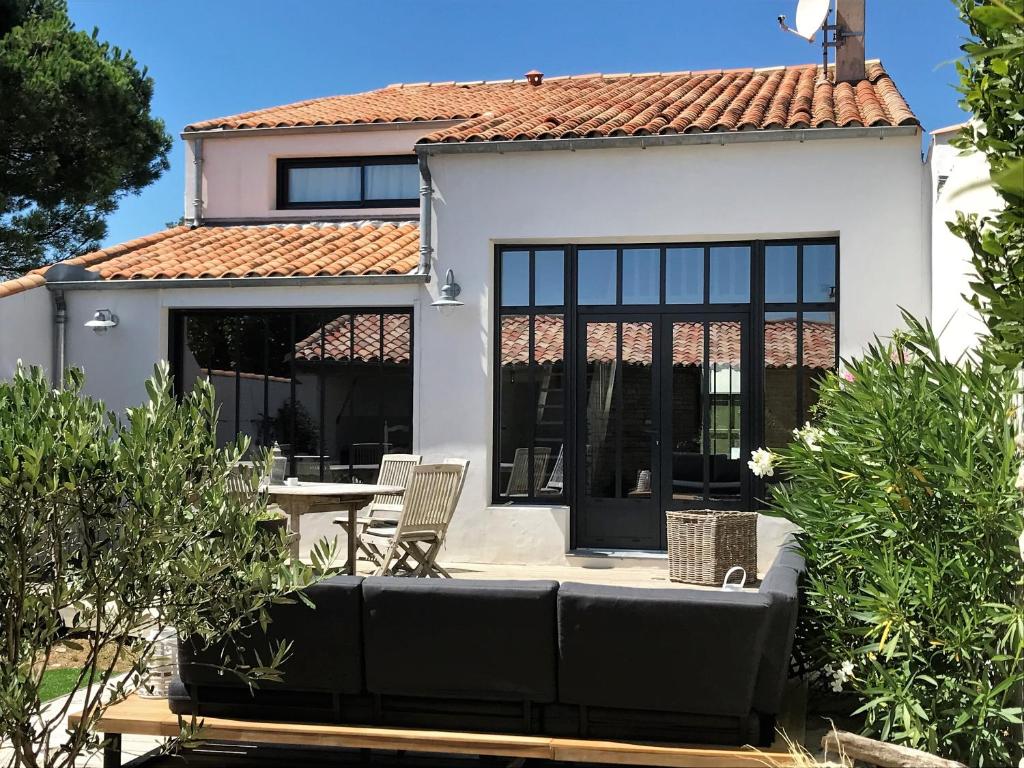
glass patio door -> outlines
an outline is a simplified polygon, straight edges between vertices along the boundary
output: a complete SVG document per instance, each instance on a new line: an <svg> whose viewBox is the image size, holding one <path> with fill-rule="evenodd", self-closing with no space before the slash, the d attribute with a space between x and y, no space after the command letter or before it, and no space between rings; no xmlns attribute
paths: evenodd
<svg viewBox="0 0 1024 768"><path fill-rule="evenodd" d="M744 509L747 501L749 481L745 458L749 453L749 386L747 324L745 317L737 315L709 317L665 317L663 329L662 409L665 415L662 427L662 491L665 509L697 508Z"/></svg>
<svg viewBox="0 0 1024 768"><path fill-rule="evenodd" d="M580 318L578 340L577 440L578 538L580 546L599 548L657 549L662 546L661 486L658 453L660 442L660 406L658 394L658 356L659 324L655 316L616 316Z"/></svg>

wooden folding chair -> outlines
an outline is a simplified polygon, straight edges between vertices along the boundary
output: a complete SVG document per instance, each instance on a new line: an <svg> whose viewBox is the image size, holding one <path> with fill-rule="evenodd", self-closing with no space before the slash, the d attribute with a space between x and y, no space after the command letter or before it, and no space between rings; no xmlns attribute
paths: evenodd
<svg viewBox="0 0 1024 768"><path fill-rule="evenodd" d="M371 561L380 566L383 554L374 541L364 539L362 534L367 528L378 527L389 529L395 525L402 511L403 503L401 496L377 494L365 509L366 514L357 517L356 526L357 548ZM421 455L403 454L387 454L382 457L376 483L378 485L397 486L405 488L408 484L413 467L420 465L422 460ZM333 523L343 529L347 535L353 535L349 530L348 516L334 518Z"/></svg>
<svg viewBox="0 0 1024 768"><path fill-rule="evenodd" d="M413 468L405 495L401 516L393 528L367 528L362 535L382 541L383 557L375 575L397 575L405 573L417 576L448 575L435 566L434 562L444 539L463 487L468 461L456 463L421 465ZM415 560L415 567L410 563Z"/></svg>

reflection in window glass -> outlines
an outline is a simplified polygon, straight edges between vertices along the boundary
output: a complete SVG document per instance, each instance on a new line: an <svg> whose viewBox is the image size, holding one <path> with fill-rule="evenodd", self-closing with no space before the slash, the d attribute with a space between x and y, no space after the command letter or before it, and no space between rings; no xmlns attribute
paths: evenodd
<svg viewBox="0 0 1024 768"><path fill-rule="evenodd" d="M220 410L217 428L218 444L227 444L240 432L250 435L254 449L279 444L290 462L289 472L304 479L342 482L375 480L383 454L412 450L412 402L411 317L406 311L354 314L340 310L240 314L231 311L189 312L182 319L182 347L177 355L182 369L181 384L188 389L198 374L207 376L214 385Z"/></svg>
<svg viewBox="0 0 1024 768"><path fill-rule="evenodd" d="M673 344L671 409L672 471L672 499L677 500L691 500L704 498L703 400L705 327L703 322L674 322L672 326Z"/></svg>
<svg viewBox="0 0 1024 768"><path fill-rule="evenodd" d="M699 304L704 302L704 248L669 248L666 252L666 273L665 277L666 303L673 304Z"/></svg>
<svg viewBox="0 0 1024 768"><path fill-rule="evenodd" d="M564 267L565 263L564 250L539 250L534 252L535 286L535 304L539 306L559 306L565 303L564 279Z"/></svg>
<svg viewBox="0 0 1024 768"><path fill-rule="evenodd" d="M765 446L769 448L780 448L791 442L792 430L799 426L798 402L799 374L797 354L798 326L796 313L768 312L765 317L764 423Z"/></svg>
<svg viewBox="0 0 1024 768"><path fill-rule="evenodd" d="M709 489L711 498L732 498L740 495L742 464L741 450L742 400L742 362L740 358L742 328L739 322L708 322L708 373L709 381L708 436L710 447Z"/></svg>
<svg viewBox="0 0 1024 768"><path fill-rule="evenodd" d="M725 246L710 248L710 303L745 303L750 301L750 250L748 246Z"/></svg>
<svg viewBox="0 0 1024 768"><path fill-rule="evenodd" d="M803 302L830 302L835 300L836 275L835 270L835 244L825 244L823 245L804 245L803 250Z"/></svg>
<svg viewBox="0 0 1024 768"><path fill-rule="evenodd" d="M564 424L566 399L564 355L565 343L564 317L560 315L536 315L534 319L534 338L533 361L535 367L536 387L534 445L534 496L561 496L564 488Z"/></svg>
<svg viewBox="0 0 1024 768"><path fill-rule="evenodd" d="M617 362L618 328L616 323L587 323L585 334L586 353L585 386L585 447L586 465L584 469L586 478L585 493L592 498L615 498L617 494L617 481L619 477L616 452L619 412L618 405L620 398L615 390L617 385Z"/></svg>
<svg viewBox="0 0 1024 768"><path fill-rule="evenodd" d="M578 303L582 305L616 304L617 267L616 262L616 251L612 249L581 249L578 253Z"/></svg>
<svg viewBox="0 0 1024 768"><path fill-rule="evenodd" d="M503 251L501 262L501 302L503 306L523 306L530 304L529 291L529 270L530 260L528 251Z"/></svg>
<svg viewBox="0 0 1024 768"><path fill-rule="evenodd" d="M627 249L623 250L622 271L622 303L627 304L657 304L660 300L660 250L653 248Z"/></svg>
<svg viewBox="0 0 1024 768"><path fill-rule="evenodd" d="M778 246L770 245L765 247L764 287L765 293L765 303L788 303L797 301L797 245L784 245Z"/></svg>
<svg viewBox="0 0 1024 768"><path fill-rule="evenodd" d="M830 312L806 312L802 314L803 346L803 373L802 380L804 412L801 417L801 423L810 420L813 407L819 400L819 385L826 375L836 367L836 341L835 314Z"/></svg>

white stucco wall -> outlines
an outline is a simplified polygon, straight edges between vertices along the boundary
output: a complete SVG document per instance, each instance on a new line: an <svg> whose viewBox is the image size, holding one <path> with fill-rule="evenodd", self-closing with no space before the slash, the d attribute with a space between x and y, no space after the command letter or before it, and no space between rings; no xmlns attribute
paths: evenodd
<svg viewBox="0 0 1024 768"><path fill-rule="evenodd" d="M52 324L53 310L49 291L44 287L37 287L25 291L0 298L0 380L11 376L19 359L27 365L39 365L50 371L52 355Z"/></svg>
<svg viewBox="0 0 1024 768"><path fill-rule="evenodd" d="M927 206L919 135L896 138L736 144L614 150L525 152L434 156L429 160L435 184L435 275L454 268L466 306L447 317L424 311L418 331L418 356L439 373L419 378L417 440L438 454L467 456L473 467L448 541L449 559L470 561L559 562L568 543L568 511L564 508L491 507L489 475L492 431L493 248L496 243L535 242L666 242L838 235L840 239L840 355L855 356L878 334L884 336L900 324L900 305L921 317L930 312Z"/></svg>
<svg viewBox="0 0 1024 768"><path fill-rule="evenodd" d="M977 344L978 337L986 332L984 323L963 297L972 293L969 283L972 278L971 251L965 242L950 232L946 222L955 222L957 211L986 215L1001 207L1002 201L989 182L988 166L984 156L978 153L963 155L948 143L953 133L946 132L935 136L930 155L931 192L933 201L931 228L932 291L932 319L936 332L941 331L940 344L943 353L953 360ZM939 179L944 176L946 180L939 191Z"/></svg>
<svg viewBox="0 0 1024 768"><path fill-rule="evenodd" d="M228 219L265 218L307 220L342 214L371 218L375 216L418 215L418 208L276 210L276 162L279 158L371 156L376 155L412 155L415 142L437 127L418 126L402 128L368 126L365 130L291 135L279 133L233 136L229 138L207 138L203 140L204 217L208 219ZM192 218L194 186L193 144L186 141L185 217Z"/></svg>

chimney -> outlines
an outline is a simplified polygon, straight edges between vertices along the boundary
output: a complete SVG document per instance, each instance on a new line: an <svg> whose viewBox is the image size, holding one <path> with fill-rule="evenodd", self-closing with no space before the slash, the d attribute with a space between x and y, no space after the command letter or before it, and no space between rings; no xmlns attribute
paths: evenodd
<svg viewBox="0 0 1024 768"><path fill-rule="evenodd" d="M836 37L838 42L835 55L835 82L859 81L865 78L865 0L836 0Z"/></svg>
<svg viewBox="0 0 1024 768"><path fill-rule="evenodd" d="M538 86L542 84L543 78L543 73L537 70L532 70L524 74L529 85L534 86Z"/></svg>

